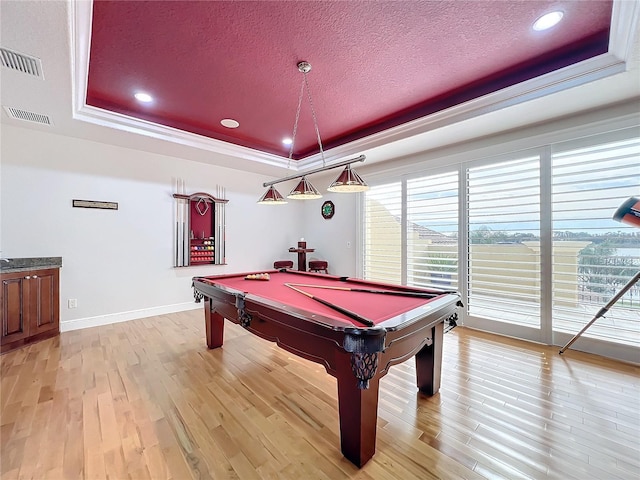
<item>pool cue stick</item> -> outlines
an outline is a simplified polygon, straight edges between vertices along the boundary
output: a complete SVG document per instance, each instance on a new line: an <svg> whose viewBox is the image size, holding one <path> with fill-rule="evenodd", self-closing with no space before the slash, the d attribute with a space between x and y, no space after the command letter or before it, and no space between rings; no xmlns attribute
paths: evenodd
<svg viewBox="0 0 640 480"><path fill-rule="evenodd" d="M435 293L434 294L423 292L406 292L383 290L367 289L353 288L349 287L329 286L316 285L306 284L289 284L304 287L338 290L369 293L376 294L384 294L400 296L404 296L422 298L433 298L437 296L449 292Z"/></svg>
<svg viewBox="0 0 640 480"><path fill-rule="evenodd" d="M190 237L189 233L190 223L190 213L191 203L189 199L183 202L183 216L182 220L183 238L183 265L187 266L190 265ZM181 179L182 194L186 196L186 184L184 179Z"/></svg>
<svg viewBox="0 0 640 480"><path fill-rule="evenodd" d="M179 240L179 218L180 200L176 198L175 223L175 245L176 249L175 254L175 262L174 266L178 267L181 266L179 260L179 253L180 249ZM175 194L179 193L178 188L178 180L176 177L175 188Z"/></svg>
<svg viewBox="0 0 640 480"><path fill-rule="evenodd" d="M181 199L180 203L180 223L179 227L180 237L180 248L179 259L181 267L187 265L184 253L184 230L185 226L184 222L185 214L185 206L184 208L185 203L184 199ZM178 190L180 194L184 194L184 190L182 186L183 179L179 179Z"/></svg>
<svg viewBox="0 0 640 480"><path fill-rule="evenodd" d="M442 290L438 290L438 293L433 295L452 294L458 294L460 293L456 291ZM339 276L338 281L343 282L347 282L351 280L351 278L349 277L340 277ZM415 292L418 293L422 293L420 292ZM358 280L360 279L356 279L354 280Z"/></svg>
<svg viewBox="0 0 640 480"><path fill-rule="evenodd" d="M184 259L184 244L183 221L183 209L184 199L178 199L178 208L177 212L178 216L178 246L177 244L178 252L178 266L185 266ZM177 177L177 193L182 195L181 183L181 179Z"/></svg>
<svg viewBox="0 0 640 480"><path fill-rule="evenodd" d="M344 308L322 299L307 292L305 292L291 285L292 284L285 283L284 285L304 295L337 311L367 326L371 327L375 326L374 322L359 315L349 310Z"/></svg>
<svg viewBox="0 0 640 480"><path fill-rule="evenodd" d="M563 354L591 325L597 321L597 319L603 317L612 306L630 289L640 280L640 270L605 306L601 308L590 322L584 326L582 330L575 335L571 340L560 349L559 354Z"/></svg>

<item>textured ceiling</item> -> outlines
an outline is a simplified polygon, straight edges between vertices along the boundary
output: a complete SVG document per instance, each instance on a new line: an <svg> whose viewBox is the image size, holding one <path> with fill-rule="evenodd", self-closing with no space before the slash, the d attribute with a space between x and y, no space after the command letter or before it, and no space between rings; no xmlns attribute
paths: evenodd
<svg viewBox="0 0 640 480"><path fill-rule="evenodd" d="M336 2L318 1L269 2L233 1L94 1L86 104L286 158L290 150L280 142L292 134L302 77L295 64L304 59L313 64L308 79L324 149L328 149L404 123L595 56L607 52L612 1L378 1L349 1ZM309 103L304 99L293 158L303 158L318 151ZM535 33L531 24L541 15L557 8L564 12L563 22L551 30ZM139 104L132 96L139 90L155 96L151 104ZM241 127L229 130L219 124L224 117L237 120Z"/></svg>

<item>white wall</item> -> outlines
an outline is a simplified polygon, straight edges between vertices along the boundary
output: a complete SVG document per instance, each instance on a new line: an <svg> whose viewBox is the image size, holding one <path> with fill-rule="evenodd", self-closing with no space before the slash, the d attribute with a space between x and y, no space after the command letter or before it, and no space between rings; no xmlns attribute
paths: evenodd
<svg viewBox="0 0 640 480"><path fill-rule="evenodd" d="M362 194L325 192L327 188L338 176L343 169L336 169L321 175L314 175L312 179L313 185L324 195L321 199L304 202L304 213L305 237L309 248L315 248L315 252L308 254L308 259L321 259L329 262L329 274L343 276L358 276L357 256L360 252L357 245L357 235L360 227L357 209L357 199ZM335 215L330 219L323 219L321 212L321 205L328 200L332 201L335 206ZM357 169L357 165L353 167Z"/></svg>
<svg viewBox="0 0 640 480"><path fill-rule="evenodd" d="M294 258L287 250L302 236L302 207L292 202L283 207L266 207L255 204L263 192L262 183L272 178L130 149L3 125L1 133L0 180L0 245L3 257L61 256L61 330L67 330L198 307L193 301L191 282L192 276L269 269L275 259ZM215 194L217 185L225 187L229 202L226 208L226 265L173 268L174 248L173 226L175 206L172 186L176 177L185 179L187 194L201 191ZM112 201L119 204L118 211L72 208L72 199ZM78 308L67 309L68 298L77 298Z"/></svg>

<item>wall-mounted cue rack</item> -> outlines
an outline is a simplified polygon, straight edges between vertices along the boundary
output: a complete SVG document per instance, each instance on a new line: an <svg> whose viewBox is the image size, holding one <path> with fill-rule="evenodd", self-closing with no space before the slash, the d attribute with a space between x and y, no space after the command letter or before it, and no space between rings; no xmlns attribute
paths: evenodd
<svg viewBox="0 0 640 480"><path fill-rule="evenodd" d="M176 186L179 193L174 193L173 196L176 200L175 223L175 267L181 267L211 264L225 264L225 206L228 200L224 199L224 188L218 187L216 196L202 192L190 194L184 193L184 183L178 180Z"/></svg>

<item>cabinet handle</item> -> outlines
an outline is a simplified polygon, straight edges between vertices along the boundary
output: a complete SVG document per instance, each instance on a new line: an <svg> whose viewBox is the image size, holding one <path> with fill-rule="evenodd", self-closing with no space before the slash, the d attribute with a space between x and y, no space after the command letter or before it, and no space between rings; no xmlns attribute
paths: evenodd
<svg viewBox="0 0 640 480"><path fill-rule="evenodd" d="M26 279L30 279L32 277L28 276L23 277Z"/></svg>
<svg viewBox="0 0 640 480"><path fill-rule="evenodd" d="M33 275L32 279L33 278L36 279L39 277L37 275Z"/></svg>

